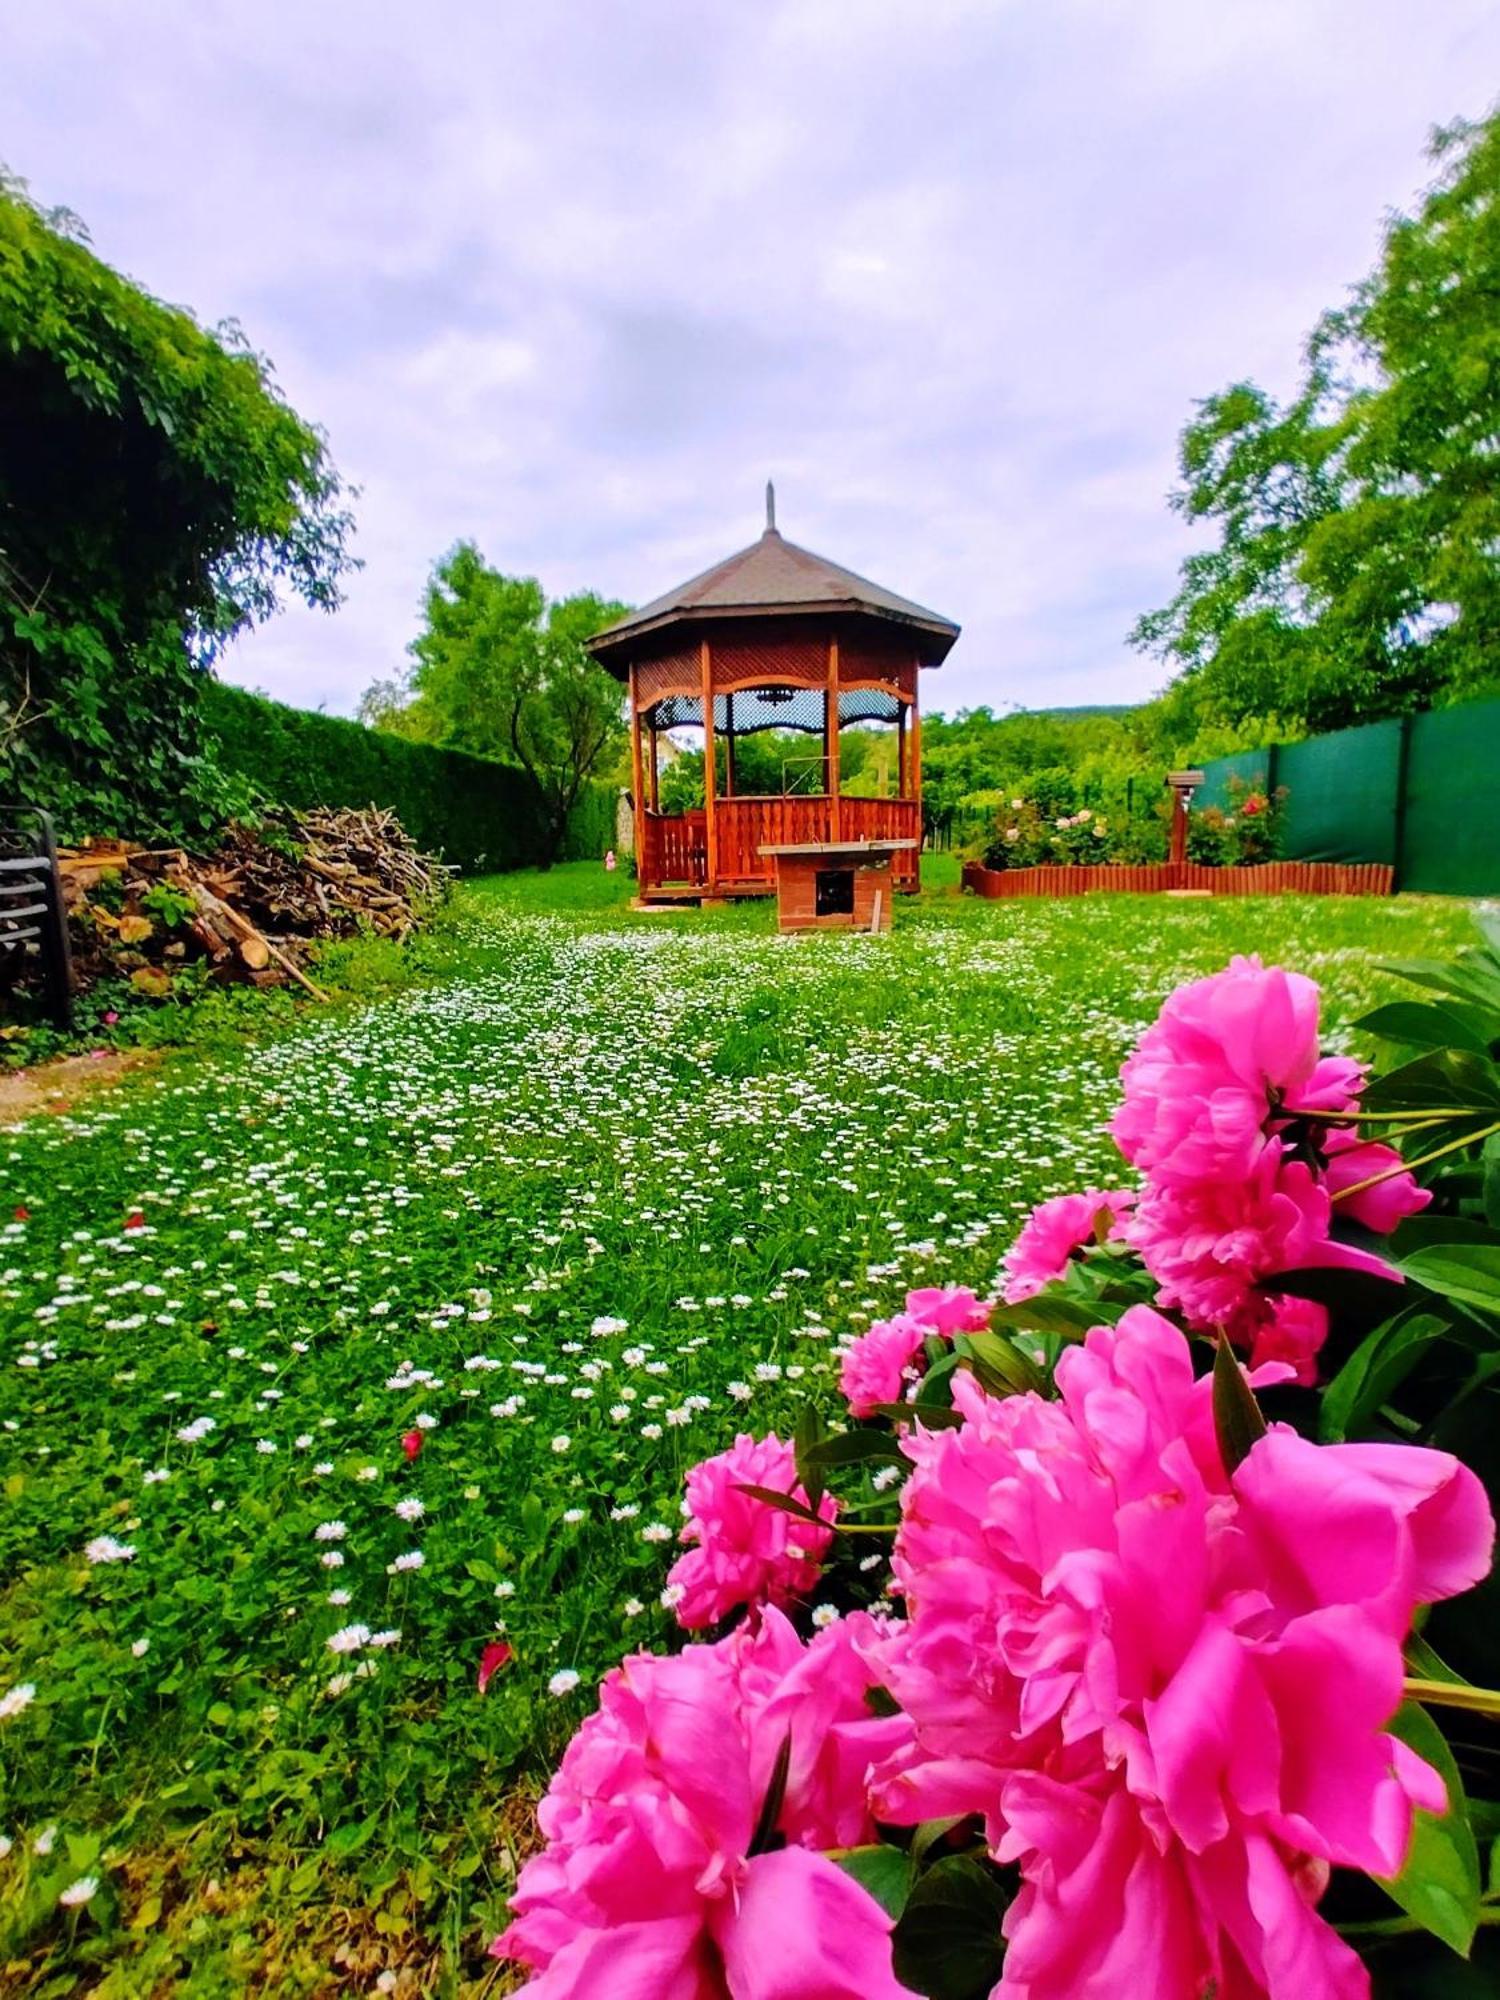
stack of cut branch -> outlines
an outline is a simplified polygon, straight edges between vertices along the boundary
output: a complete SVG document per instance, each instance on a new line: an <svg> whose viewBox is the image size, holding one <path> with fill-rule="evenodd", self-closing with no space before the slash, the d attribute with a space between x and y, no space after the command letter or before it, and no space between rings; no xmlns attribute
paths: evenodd
<svg viewBox="0 0 1500 2000"><path fill-rule="evenodd" d="M320 1000L328 997L304 969L310 944L367 930L404 940L446 893L449 878L440 864L418 851L392 812L372 807L279 814L255 828L235 827L212 856L197 859L180 848L150 849L110 840L61 850L59 857L79 985L86 987L105 977L128 977L142 994L165 997L173 991L173 974L193 964L205 966L209 976L271 986L292 980Z"/></svg>
<svg viewBox="0 0 1500 2000"><path fill-rule="evenodd" d="M362 809L319 809L296 817L285 839L237 831L216 856L212 867L223 885L218 891L236 901L261 927L308 936L335 936L363 927L400 939L408 935L427 908L443 894L447 878L439 863L418 852L393 812L373 807Z"/></svg>

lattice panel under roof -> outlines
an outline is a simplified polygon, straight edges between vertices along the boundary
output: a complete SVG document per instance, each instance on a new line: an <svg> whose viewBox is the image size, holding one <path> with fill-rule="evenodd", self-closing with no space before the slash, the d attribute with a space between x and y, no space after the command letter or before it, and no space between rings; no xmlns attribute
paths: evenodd
<svg viewBox="0 0 1500 2000"><path fill-rule="evenodd" d="M637 699L642 709L662 696L701 686L701 660L698 646L694 645L641 663L636 668Z"/></svg>
<svg viewBox="0 0 1500 2000"><path fill-rule="evenodd" d="M826 685L829 669L829 652L826 638L809 633L801 635L762 635L713 641L710 654L711 674L714 689L752 680L767 686L786 685L820 687Z"/></svg>
<svg viewBox="0 0 1500 2000"><path fill-rule="evenodd" d="M719 735L745 736L777 728L821 735L825 724L825 690L772 685L714 697L714 728ZM867 722L895 722L903 706L900 697L889 688L844 688L840 689L838 707L840 728ZM702 727L703 711L701 696L669 695L656 702L644 718L659 731L688 726Z"/></svg>
<svg viewBox="0 0 1500 2000"><path fill-rule="evenodd" d="M917 697L918 665L909 647L890 647L867 644L861 637L840 647L839 674L841 682L879 681L898 689L912 701Z"/></svg>

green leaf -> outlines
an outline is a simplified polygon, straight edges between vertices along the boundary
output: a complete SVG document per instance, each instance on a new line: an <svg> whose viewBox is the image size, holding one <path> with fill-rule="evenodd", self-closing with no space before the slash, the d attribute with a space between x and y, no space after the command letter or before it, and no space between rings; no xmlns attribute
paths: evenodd
<svg viewBox="0 0 1500 2000"><path fill-rule="evenodd" d="M1493 1012L1500 1012L1500 971L1485 953L1465 952L1453 961L1425 959L1390 962L1381 968L1421 987L1476 1004Z"/></svg>
<svg viewBox="0 0 1500 2000"><path fill-rule="evenodd" d="M810 1470L820 1471L829 1467L878 1459L890 1462L904 1462L905 1455L895 1437L890 1432L871 1430L856 1430L827 1437L811 1447L805 1458Z"/></svg>
<svg viewBox="0 0 1500 2000"><path fill-rule="evenodd" d="M1449 1322L1434 1314L1410 1311L1399 1314L1373 1330L1359 1345L1324 1391L1319 1416L1319 1438L1324 1442L1337 1442L1360 1432L1416 1365L1429 1345L1446 1334Z"/></svg>
<svg viewBox="0 0 1500 2000"><path fill-rule="evenodd" d="M1416 1703L1406 1702L1389 1724L1392 1733L1439 1771L1448 1789L1448 1811L1440 1816L1418 1809L1411 1846L1400 1874L1393 1879L1377 1878L1390 1896L1405 1912L1462 1957L1467 1957L1478 1924L1481 1890L1478 1852L1467 1814L1461 1777L1445 1738L1430 1716Z"/></svg>
<svg viewBox="0 0 1500 2000"><path fill-rule="evenodd" d="M896 1402L873 1406L871 1414L895 1423L915 1424L928 1430L960 1428L966 1420L959 1411L940 1405Z"/></svg>
<svg viewBox="0 0 1500 2000"><path fill-rule="evenodd" d="M792 1747L792 1734L789 1728L782 1740L768 1783L767 1789L747 1851L749 1858L767 1852L776 1840L778 1824L785 1798Z"/></svg>
<svg viewBox="0 0 1500 2000"><path fill-rule="evenodd" d="M1402 1267L1407 1276L1434 1292L1488 1312L1500 1313L1500 1245L1463 1243L1454 1243L1417 1250L1403 1259Z"/></svg>
<svg viewBox="0 0 1500 2000"><path fill-rule="evenodd" d="M362 1821L346 1823L332 1831L324 1842L324 1851L337 1859L346 1858L365 1846L379 1828L383 1816L382 1811L375 1811Z"/></svg>
<svg viewBox="0 0 1500 2000"><path fill-rule="evenodd" d="M899 1982L930 2000L983 2000L1001 1975L1004 1952L999 1927L1008 1901L1003 1887L988 1867L964 1855L936 1862L914 1885L893 1935L893 1969Z"/></svg>
<svg viewBox="0 0 1500 2000"><path fill-rule="evenodd" d="M1500 1134L1494 1134L1486 1141L1481 1157L1482 1187L1482 1202L1486 1219L1493 1227L1500 1228Z"/></svg>
<svg viewBox="0 0 1500 2000"><path fill-rule="evenodd" d="M1500 1106L1500 1074L1488 1057L1466 1049L1445 1048L1427 1054L1371 1080L1362 1097L1362 1107L1370 1111L1439 1110L1492 1118Z"/></svg>
<svg viewBox="0 0 1500 2000"><path fill-rule="evenodd" d="M997 1331L1008 1328L1024 1331L1058 1334L1071 1339L1080 1338L1099 1322L1100 1316L1092 1300L1076 1298L1054 1287L1049 1287L1028 1301L994 1307L990 1322L991 1329Z"/></svg>
<svg viewBox="0 0 1500 2000"><path fill-rule="evenodd" d="M1225 1468L1231 1478L1259 1438L1266 1434L1267 1425L1243 1371L1226 1338L1220 1336L1213 1370L1212 1403L1216 1436Z"/></svg>
<svg viewBox="0 0 1500 2000"><path fill-rule="evenodd" d="M1468 1685L1464 1678L1453 1670L1419 1632L1412 1632L1408 1637L1404 1650L1407 1673L1411 1676L1436 1681L1447 1681L1457 1685Z"/></svg>
<svg viewBox="0 0 1500 2000"><path fill-rule="evenodd" d="M837 1865L858 1882L891 1918L898 1919L903 1912L912 1883L913 1871L911 1860L900 1848L881 1843L844 1850L833 1855Z"/></svg>
<svg viewBox="0 0 1500 2000"><path fill-rule="evenodd" d="M921 1404L948 1407L951 1397L951 1384L949 1379L959 1365L961 1357L956 1349L949 1347L923 1377L917 1391L916 1401Z"/></svg>
<svg viewBox="0 0 1500 2000"><path fill-rule="evenodd" d="M1490 1023L1480 1010L1459 1003L1435 1004L1416 1002L1395 1002L1376 1008L1353 1024L1387 1040L1414 1048L1467 1050L1486 1057L1491 1041L1500 1031L1500 1021Z"/></svg>
<svg viewBox="0 0 1500 2000"><path fill-rule="evenodd" d="M815 1509L826 1488L813 1462L812 1453L823 1436L823 1425L821 1415L814 1403L808 1402L803 1405L799 1414L794 1434L794 1455L799 1481L806 1492L811 1504Z"/></svg>
<svg viewBox="0 0 1500 2000"><path fill-rule="evenodd" d="M990 1332L977 1332L958 1336L955 1343L968 1361L979 1382L989 1393L1000 1396L1043 1389L1046 1379L1041 1369L1006 1336Z"/></svg>
<svg viewBox="0 0 1500 2000"><path fill-rule="evenodd" d="M755 1484L738 1483L735 1489L789 1514L823 1528L829 1525L812 1509L788 1494Z"/></svg>
<svg viewBox="0 0 1500 2000"><path fill-rule="evenodd" d="M941 1817L922 1822L914 1829L910 1849L913 1862L920 1866L926 1859L933 1847L966 1822L971 1823L978 1839L981 1823L975 1816L960 1814Z"/></svg>

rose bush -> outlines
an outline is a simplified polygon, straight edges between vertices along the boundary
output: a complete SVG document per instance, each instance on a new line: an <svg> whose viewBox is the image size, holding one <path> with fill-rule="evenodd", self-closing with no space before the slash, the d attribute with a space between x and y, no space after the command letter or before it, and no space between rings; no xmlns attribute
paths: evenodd
<svg viewBox="0 0 1500 2000"><path fill-rule="evenodd" d="M1160 798L1147 813L1131 809L1123 800L1114 807L1078 803L1071 786L1066 800L1052 784L1041 784L1029 795L1016 794L998 801L992 827L971 853L989 869L1000 870L1050 865L1151 864L1168 860L1172 809L1170 798ZM1188 859L1209 866L1257 865L1276 859L1282 851L1285 787L1270 793L1231 779L1225 806L1204 806L1189 812Z"/></svg>

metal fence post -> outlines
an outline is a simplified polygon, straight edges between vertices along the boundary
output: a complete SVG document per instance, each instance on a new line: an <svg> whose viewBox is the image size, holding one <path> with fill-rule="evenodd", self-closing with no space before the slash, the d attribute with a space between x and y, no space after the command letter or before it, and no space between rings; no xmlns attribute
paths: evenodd
<svg viewBox="0 0 1500 2000"><path fill-rule="evenodd" d="M1405 852L1411 737L1414 723L1418 718L1407 712L1400 719L1394 786L1392 852L1393 873L1392 892L1399 892L1405 884Z"/></svg>

